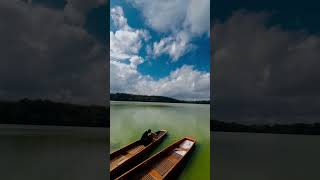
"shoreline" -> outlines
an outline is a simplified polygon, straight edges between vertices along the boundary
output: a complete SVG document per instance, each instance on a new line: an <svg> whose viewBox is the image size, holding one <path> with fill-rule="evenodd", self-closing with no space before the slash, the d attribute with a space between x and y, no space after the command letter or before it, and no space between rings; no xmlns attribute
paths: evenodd
<svg viewBox="0 0 320 180"><path fill-rule="evenodd" d="M0 136L14 135L33 136L55 135L81 136L88 137L86 138L95 137L103 137L107 138L109 134L109 128L99 127L88 127L70 126L38 125L34 125L14 124L0 124Z"/></svg>

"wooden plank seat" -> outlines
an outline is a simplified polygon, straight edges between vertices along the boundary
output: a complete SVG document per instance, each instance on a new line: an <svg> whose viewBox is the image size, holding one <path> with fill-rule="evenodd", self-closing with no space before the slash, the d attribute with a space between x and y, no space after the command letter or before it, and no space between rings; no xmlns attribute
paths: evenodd
<svg viewBox="0 0 320 180"><path fill-rule="evenodd" d="M158 164L155 165L154 168L161 176L165 175L170 169L172 166L173 168L174 163L168 159L165 159L163 160Z"/></svg>

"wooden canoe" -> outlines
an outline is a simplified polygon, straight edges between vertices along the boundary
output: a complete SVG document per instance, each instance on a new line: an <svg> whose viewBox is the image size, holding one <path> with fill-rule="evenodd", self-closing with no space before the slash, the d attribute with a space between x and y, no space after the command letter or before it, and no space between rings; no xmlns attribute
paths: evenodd
<svg viewBox="0 0 320 180"><path fill-rule="evenodd" d="M186 137L182 139L169 146L160 152L149 158L135 167L118 178L118 180L134 180L138 179L147 180L153 180L172 179L176 179L176 177L186 161L189 157L192 151L195 147L196 140L190 137Z"/></svg>
<svg viewBox="0 0 320 180"><path fill-rule="evenodd" d="M152 138L153 138L151 143L146 146L143 145L140 140L139 140L128 145L116 151L111 153L110 158L110 179L114 179L127 171L132 168L136 165L144 160L143 158L155 147L161 142L167 133L167 131L165 130L160 130L155 133Z"/></svg>

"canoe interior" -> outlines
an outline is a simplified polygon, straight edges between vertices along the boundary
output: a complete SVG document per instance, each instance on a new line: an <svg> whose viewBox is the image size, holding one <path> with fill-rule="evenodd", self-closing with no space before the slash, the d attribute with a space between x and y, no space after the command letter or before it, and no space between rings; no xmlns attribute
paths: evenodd
<svg viewBox="0 0 320 180"><path fill-rule="evenodd" d="M181 164L183 159L186 159L188 155L194 147L196 141L192 138L186 137L171 145L162 151L148 159L123 175L118 179L132 179L153 180L168 179L169 175Z"/></svg>
<svg viewBox="0 0 320 180"><path fill-rule="evenodd" d="M167 132L166 130L161 130L156 132L151 143L146 146L143 145L139 140L128 145L110 154L110 173L112 174L114 170L121 167L136 156L143 153L146 153L146 151L150 150L152 146L154 146L157 142L161 140Z"/></svg>

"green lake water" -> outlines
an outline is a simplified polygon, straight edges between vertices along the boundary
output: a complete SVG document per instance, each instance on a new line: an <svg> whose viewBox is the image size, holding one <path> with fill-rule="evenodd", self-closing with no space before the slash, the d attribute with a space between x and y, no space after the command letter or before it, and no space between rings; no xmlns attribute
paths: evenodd
<svg viewBox="0 0 320 180"><path fill-rule="evenodd" d="M212 132L211 140L212 160L212 171L211 176L216 180L313 180L320 179L319 170L319 166L320 158L319 154L320 150L320 136L304 135L269 134L257 133L216 132Z"/></svg>
<svg viewBox="0 0 320 180"><path fill-rule="evenodd" d="M152 154L158 152L174 142L186 136L191 136L197 139L196 148L186 166L185 166L178 179L189 180L201 179L202 180L210 179L210 105L194 104L155 103L133 102L111 102L110 111L110 152L114 151L140 138L143 132L149 128L153 131L156 131L160 129L165 129L168 131L168 135L160 145L154 150Z"/></svg>
<svg viewBox="0 0 320 180"><path fill-rule="evenodd" d="M0 165L1 179L4 180L86 180L104 180L108 179L107 171L108 167L106 148L108 148L108 128L84 127L58 126L26 125L8 125L0 124Z"/></svg>

